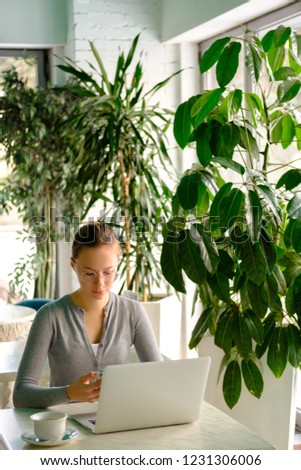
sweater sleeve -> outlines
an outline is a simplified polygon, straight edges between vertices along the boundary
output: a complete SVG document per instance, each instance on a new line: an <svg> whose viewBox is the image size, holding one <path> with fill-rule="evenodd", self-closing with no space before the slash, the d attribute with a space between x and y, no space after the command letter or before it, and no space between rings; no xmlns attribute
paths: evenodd
<svg viewBox="0 0 301 470"><path fill-rule="evenodd" d="M26 407L43 408L68 401L66 390L67 386L57 387L51 387L39 386L38 382L41 376L47 357L49 348L52 338L52 333L51 310L50 306L46 305L37 312L29 333L24 351L18 370L13 393L13 402L15 407Z"/></svg>
<svg viewBox="0 0 301 470"><path fill-rule="evenodd" d="M137 302L136 307L136 318L134 340L134 346L140 361L143 362L159 361L163 360L155 337L151 323L141 303Z"/></svg>

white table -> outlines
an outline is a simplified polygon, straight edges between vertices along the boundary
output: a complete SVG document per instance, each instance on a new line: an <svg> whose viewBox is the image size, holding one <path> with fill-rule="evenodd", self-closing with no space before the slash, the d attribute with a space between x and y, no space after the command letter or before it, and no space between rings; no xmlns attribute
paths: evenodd
<svg viewBox="0 0 301 470"><path fill-rule="evenodd" d="M13 304L8 304L4 302L0 302L0 342L10 341L16 339L23 339L27 337L31 324L31 323L35 316L36 310L28 307L15 305Z"/></svg>
<svg viewBox="0 0 301 470"><path fill-rule="evenodd" d="M62 446L50 447L38 447L25 443L21 437L22 432L32 432L32 425L30 421L30 415L38 410L30 409L10 409L0 410L0 430L12 449L29 449L33 450L44 449L67 450L144 450L148 449L165 450L228 450L232 449L239 450L264 450L275 449L272 445L250 430L233 419L204 401L199 421L189 424L178 425L147 429L118 432L97 435L90 432L70 418L67 422L67 427L78 431L80 435Z"/></svg>

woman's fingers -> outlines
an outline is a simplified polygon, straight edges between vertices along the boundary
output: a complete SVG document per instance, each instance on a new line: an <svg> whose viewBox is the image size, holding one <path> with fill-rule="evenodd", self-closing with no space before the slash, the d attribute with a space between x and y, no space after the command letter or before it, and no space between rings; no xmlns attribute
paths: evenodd
<svg viewBox="0 0 301 470"><path fill-rule="evenodd" d="M67 393L70 400L75 401L86 401L90 402L95 401L99 399L101 380L96 378L97 372L92 372L81 377L67 388Z"/></svg>

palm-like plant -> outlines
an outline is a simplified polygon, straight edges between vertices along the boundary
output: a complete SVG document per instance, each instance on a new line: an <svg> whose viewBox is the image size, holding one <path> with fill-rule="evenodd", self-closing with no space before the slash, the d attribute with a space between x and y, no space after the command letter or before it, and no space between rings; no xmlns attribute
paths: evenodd
<svg viewBox="0 0 301 470"><path fill-rule="evenodd" d="M83 140L83 153L78 157L82 163L79 178L84 182L91 181L96 198L103 199L103 217L118 228L125 248L121 266L121 271L124 281L121 288L133 289L143 295L147 288L150 293L155 283L159 286L164 278L161 274L159 259L160 233L162 222L170 213L171 191L170 185L176 176L167 149L166 133L171 119L172 111L160 107L153 99L154 94L167 84L171 77L157 84L150 91L144 92L142 63L140 59L134 66L133 61L139 38L139 34L134 39L127 55L121 52L118 57L114 79L110 81L102 60L93 43L89 42L97 67L89 63L90 71L84 70L68 59L60 68L80 82L72 89L81 99L76 113L73 119Z"/></svg>
<svg viewBox="0 0 301 470"><path fill-rule="evenodd" d="M201 59L200 70L202 75L214 65L218 87L193 97L178 106L174 122L174 133L180 148L195 144L198 162L182 176L174 197L174 216L168 225L161 255L162 269L167 280L180 292L186 292L183 271L196 286L202 310L192 333L190 347L195 348L209 330L214 336L215 344L224 351L223 368L223 395L230 409L237 403L241 393L242 377L249 392L259 398L262 392L264 383L258 362L266 352L268 365L276 377L280 377L288 364L299 368L301 361L301 219L299 186L301 182L301 172L295 162L276 165L283 173L276 185L271 179L273 168L272 152L277 143L284 149L293 148L296 153L301 149L300 89L301 85L300 37L288 27L282 26L268 32L261 40L248 31L244 38L225 37L215 41ZM235 87L232 81L239 67L242 42L246 52L246 63L241 59L256 87L256 92L245 92ZM236 175L232 183L224 179L225 171L230 169Z"/></svg>

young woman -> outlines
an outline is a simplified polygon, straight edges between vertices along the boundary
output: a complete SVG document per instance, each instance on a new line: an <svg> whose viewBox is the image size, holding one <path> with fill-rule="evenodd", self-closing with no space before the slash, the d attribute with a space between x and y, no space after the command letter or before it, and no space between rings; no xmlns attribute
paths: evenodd
<svg viewBox="0 0 301 470"><path fill-rule="evenodd" d="M134 345L140 361L160 361L162 358L155 340L149 319L140 303L115 294L111 290L113 283L116 278L121 251L119 243L114 232L110 226L97 222L82 226L76 234L72 246L71 266L78 278L79 284L78 290L59 299L46 304L37 312L30 331L15 383L13 401L15 407L34 407L42 408L69 401L81 401L92 402L99 399L101 380L97 379L97 371L104 368L108 365L128 362L130 347ZM50 368L50 387L43 387L38 384L47 356Z"/></svg>

